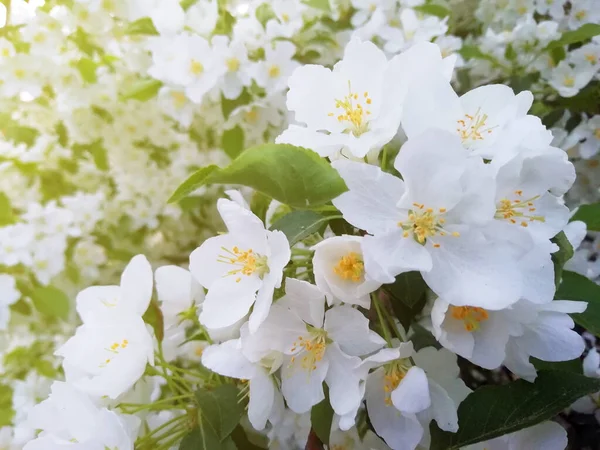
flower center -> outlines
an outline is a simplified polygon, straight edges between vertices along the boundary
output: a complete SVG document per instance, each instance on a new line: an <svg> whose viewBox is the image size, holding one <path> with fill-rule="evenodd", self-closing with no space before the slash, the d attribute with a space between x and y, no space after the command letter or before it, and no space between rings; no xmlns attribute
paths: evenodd
<svg viewBox="0 0 600 450"><path fill-rule="evenodd" d="M288 23L290 19L289 15L285 13L281 16L283 22L286 23Z"/></svg>
<svg viewBox="0 0 600 450"><path fill-rule="evenodd" d="M528 227L528 221L531 222L536 221L545 222L544 216L530 214L536 211L534 204L534 201L538 199L539 195L525 200L518 198L512 201L506 198L500 200L495 215L495 219L505 219L514 224L520 221L520 225L524 227ZM517 196L522 197L523 192L519 189L514 192Z"/></svg>
<svg viewBox="0 0 600 450"><path fill-rule="evenodd" d="M202 63L194 59L192 59L190 63L190 67L189 68L190 72L194 75L199 75L203 73L204 71L204 67Z"/></svg>
<svg viewBox="0 0 600 450"><path fill-rule="evenodd" d="M453 318L463 321L465 330L469 332L473 332L479 330L481 322L488 320L489 316L487 311L485 309L478 307L463 306L459 307L453 306L451 308L451 314Z"/></svg>
<svg viewBox="0 0 600 450"><path fill-rule="evenodd" d="M218 256L217 262L233 265L235 268L229 271L226 275L238 275L235 281L240 283L241 279L240 275L252 276L255 272L262 279L265 274L269 272L269 268L267 264L267 257L256 253L251 248L245 251L240 249L235 245L232 250L222 247L222 250L227 254Z"/></svg>
<svg viewBox="0 0 600 450"><path fill-rule="evenodd" d="M585 59L589 62L593 64L594 64L597 62L597 58L595 54L589 53L587 54L585 54Z"/></svg>
<svg viewBox="0 0 600 450"><path fill-rule="evenodd" d="M368 117L371 113L367 106L372 104L372 100L367 91L363 93L362 98L359 94L352 91L350 81L348 81L348 94L342 99L335 99L335 108L341 110L337 116L338 122L342 123L347 122L348 128L343 132L350 132L357 137L368 131ZM338 112L329 112L328 116L333 117Z"/></svg>
<svg viewBox="0 0 600 450"><path fill-rule="evenodd" d="M364 273L364 264L357 252L351 252L341 258L333 270L336 275L345 280L350 280L354 282L360 282Z"/></svg>
<svg viewBox="0 0 600 450"><path fill-rule="evenodd" d="M233 57L228 59L227 59L226 63L227 67L230 72L236 72L238 71L240 66L240 62L238 58Z"/></svg>
<svg viewBox="0 0 600 450"><path fill-rule="evenodd" d="M600 128L596 128L594 131L594 135L596 139L600 140Z"/></svg>
<svg viewBox="0 0 600 450"><path fill-rule="evenodd" d="M412 365L406 360L393 361L391 364L385 366L383 389L385 393L385 402L387 406L392 406L391 394L398 386Z"/></svg>
<svg viewBox="0 0 600 450"><path fill-rule="evenodd" d="M587 14L588 13L584 10L580 10L575 13L575 15L576 19L580 20L580 21L586 18Z"/></svg>
<svg viewBox="0 0 600 450"><path fill-rule="evenodd" d="M569 87L573 87L575 83L575 80L573 76L567 75L564 78L563 82L564 86Z"/></svg>
<svg viewBox="0 0 600 450"><path fill-rule="evenodd" d="M268 70L268 74L270 78L276 78L280 76L281 70L279 66L274 64L275 65L271 65Z"/></svg>
<svg viewBox="0 0 600 450"><path fill-rule="evenodd" d="M291 360L292 365L298 357L302 357L301 363L303 370L312 371L317 368L316 364L323 359L328 344L327 333L325 330L312 327L306 326L310 328L308 336L299 336L293 344L291 351L294 352L298 351L297 355L293 356Z"/></svg>
<svg viewBox="0 0 600 450"><path fill-rule="evenodd" d="M7 57L10 56L10 50L7 48L3 48L2 51L2 55L3 57Z"/></svg>
<svg viewBox="0 0 600 450"><path fill-rule="evenodd" d="M254 124L257 122L258 118L258 114L257 110L253 109L251 109L245 113L245 116L246 120L252 124Z"/></svg>
<svg viewBox="0 0 600 450"><path fill-rule="evenodd" d="M179 109L183 107L185 105L186 101L186 97L184 93L177 91L173 91L171 94L175 107Z"/></svg>
<svg viewBox="0 0 600 450"><path fill-rule="evenodd" d="M437 213L431 208L425 208L424 204L414 203L415 209L409 209L408 220L398 222L398 226L404 230L403 237L410 237L411 235L421 244L425 244L428 239L437 235L443 236L450 235L456 237L461 235L457 232L447 232L443 227L445 220L442 216L446 211L446 208L439 208ZM439 248L440 244L434 242L432 247Z"/></svg>
<svg viewBox="0 0 600 450"><path fill-rule="evenodd" d="M474 115L465 114L463 119L457 121L457 131L463 143L470 141L479 141L484 140L484 134L491 134L494 127L486 127L488 115L482 113L480 108L478 108Z"/></svg>

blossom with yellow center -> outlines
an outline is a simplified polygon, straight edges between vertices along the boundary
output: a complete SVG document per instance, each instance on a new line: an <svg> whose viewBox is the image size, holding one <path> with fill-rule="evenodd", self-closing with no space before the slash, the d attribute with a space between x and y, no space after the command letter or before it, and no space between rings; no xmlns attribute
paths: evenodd
<svg viewBox="0 0 600 450"><path fill-rule="evenodd" d="M442 236L450 235L456 237L461 235L457 232L448 232L443 228L445 221L443 216L446 212L446 208L439 208L437 212L432 208L425 208L425 204L413 203L414 209L409 211L408 217L408 221L400 221L397 225L404 230L403 235L405 237L413 236L420 244L425 244L428 239L437 235ZM441 244L433 243L434 248L439 248Z"/></svg>
<svg viewBox="0 0 600 450"><path fill-rule="evenodd" d="M335 99L335 108L341 110L337 117L338 122L342 123L346 122L350 125L344 132L350 132L357 137L369 130L368 116L372 113L368 108L372 103L372 99L366 90L362 95L352 91L350 80L348 83L348 94L342 99ZM332 117L337 114L331 111L328 116Z"/></svg>
<svg viewBox="0 0 600 450"><path fill-rule="evenodd" d="M388 406L392 406L391 394L399 385L406 375L411 366L411 364L406 360L398 360L400 361L395 361L385 367L384 381L383 388L385 395L385 404Z"/></svg>
<svg viewBox="0 0 600 450"><path fill-rule="evenodd" d="M204 71L204 67L202 63L194 59L192 59L190 63L189 69L190 71L193 75L201 75Z"/></svg>
<svg viewBox="0 0 600 450"><path fill-rule="evenodd" d="M480 323L489 319L488 312L484 309L479 307L461 306L459 307L455 306L451 306L451 314L453 318L463 321L465 330L469 332L473 332L479 330L480 326Z"/></svg>
<svg viewBox="0 0 600 450"><path fill-rule="evenodd" d="M585 19L587 15L587 11L583 10L578 10L574 15L577 20L581 21Z"/></svg>
<svg viewBox="0 0 600 450"><path fill-rule="evenodd" d="M226 60L226 65L229 72L236 72L239 70L240 66L240 61L237 57L233 57Z"/></svg>
<svg viewBox="0 0 600 450"><path fill-rule="evenodd" d="M328 343L327 331L308 326L310 328L310 332L308 336L298 336L297 340L295 340L291 349L292 353L300 350L297 356L293 356L290 361L292 365L298 357L301 357L301 365L303 369L310 372L316 369L319 362L323 360Z"/></svg>
<svg viewBox="0 0 600 450"><path fill-rule="evenodd" d="M594 133L595 138L600 140L600 128L597 128L595 129L593 135Z"/></svg>
<svg viewBox="0 0 600 450"><path fill-rule="evenodd" d="M226 255L219 255L217 261L223 263L235 266L237 268L228 271L226 275L241 275L250 276L257 272L261 280L265 274L269 272L269 268L267 264L267 257L254 252L253 249L241 250L235 245L232 250L222 247L222 250L226 252ZM235 282L240 282L242 278L238 276Z"/></svg>
<svg viewBox="0 0 600 450"><path fill-rule="evenodd" d="M598 61L598 59L596 55L592 53L587 53L589 54L585 54L585 59L589 62L593 64L596 64Z"/></svg>
<svg viewBox="0 0 600 450"><path fill-rule="evenodd" d="M341 258L333 270L336 275L345 280L350 280L354 282L360 282L364 275L364 264L358 253L354 252L351 252Z"/></svg>
<svg viewBox="0 0 600 450"><path fill-rule="evenodd" d="M175 107L179 109L183 107L186 103L187 99L184 93L179 91L174 91L170 93L173 100Z"/></svg>
<svg viewBox="0 0 600 450"><path fill-rule="evenodd" d="M495 215L495 219L505 219L514 224L520 223L520 226L527 227L529 222L537 221L541 222L545 222L544 216L530 214L536 211L534 202L541 196L537 195L528 199L522 199L518 198L512 201L506 198L500 200ZM520 189L515 191L516 196L522 197L523 193Z"/></svg>
<svg viewBox="0 0 600 450"><path fill-rule="evenodd" d="M268 76L271 78L275 78L279 77L281 73L281 69L278 65L274 64L270 66L268 70Z"/></svg>
<svg viewBox="0 0 600 450"><path fill-rule="evenodd" d="M566 75L563 80L563 85L567 87L573 87L575 84L575 80L573 76L567 75Z"/></svg>
<svg viewBox="0 0 600 450"><path fill-rule="evenodd" d="M491 134L494 127L485 127L488 119L488 114L482 113L480 108L478 108L474 115L465 114L463 119L457 120L457 126L456 130L463 142L470 140L474 141L483 140L486 134Z"/></svg>
<svg viewBox="0 0 600 450"><path fill-rule="evenodd" d="M3 48L1 52L2 56L5 57L9 57L10 55L10 50L7 48Z"/></svg>

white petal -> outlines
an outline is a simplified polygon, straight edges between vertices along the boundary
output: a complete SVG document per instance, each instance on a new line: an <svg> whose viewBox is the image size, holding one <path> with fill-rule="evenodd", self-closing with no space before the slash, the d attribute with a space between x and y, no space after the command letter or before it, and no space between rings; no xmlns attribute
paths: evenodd
<svg viewBox="0 0 600 450"><path fill-rule="evenodd" d="M296 413L301 414L309 411L315 405L325 398L322 384L325 379L329 366L328 360L324 359L316 363L316 369L312 370L308 370L302 367L302 357L298 356L292 363L290 360L284 361L282 368L282 383L281 390L289 408Z"/></svg>
<svg viewBox="0 0 600 450"><path fill-rule="evenodd" d="M325 295L314 285L305 281L287 277L285 285L286 295L280 302L289 308L305 322L321 329L323 324L325 301Z"/></svg>
<svg viewBox="0 0 600 450"><path fill-rule="evenodd" d="M207 368L214 372L224 376L240 379L252 379L256 371L255 366L242 354L241 344L239 339L233 339L220 344L211 345L203 350L202 357L202 364Z"/></svg>
<svg viewBox="0 0 600 450"><path fill-rule="evenodd" d="M442 387L433 381L429 380L429 391L431 398L431 406L434 419L442 430L453 432L457 432L458 430L457 406Z"/></svg>
<svg viewBox="0 0 600 450"><path fill-rule="evenodd" d="M150 264L144 255L135 255L124 270L121 277L121 283L122 299L130 305L132 310L142 316L146 310L151 299L153 288L153 276L152 269Z"/></svg>
<svg viewBox="0 0 600 450"><path fill-rule="evenodd" d="M249 311L256 298L256 292L263 282L257 277L252 277L242 276L237 283L229 277L217 280L213 283L206 296L200 315L200 322L208 328L215 329L227 327L233 324L245 316Z"/></svg>
<svg viewBox="0 0 600 450"><path fill-rule="evenodd" d="M121 298L121 289L117 286L92 286L83 290L77 295L76 302L76 308L81 320L85 323L89 321L93 321L99 313L105 315L118 308L119 311L123 309L123 302Z"/></svg>
<svg viewBox="0 0 600 450"><path fill-rule="evenodd" d="M337 306L327 311L325 315L325 323L324 327L331 339L338 344L345 353L352 356L361 356L375 351L381 348L385 344L385 340L369 329L369 321L363 314L348 305Z"/></svg>
<svg viewBox="0 0 600 450"><path fill-rule="evenodd" d="M394 405L398 410L404 413L417 413L426 409L430 406L431 402L427 377L423 369L413 366L406 374L395 390L391 394L391 398Z"/></svg>
<svg viewBox="0 0 600 450"><path fill-rule="evenodd" d="M329 362L329 369L325 380L329 388L329 394L331 405L336 414L341 415L347 414L358 409L362 400L362 396L363 392L360 388L360 380L357 368L361 362L360 358L346 355L342 351L335 342L328 347L326 356Z"/></svg>
<svg viewBox="0 0 600 450"><path fill-rule="evenodd" d="M249 392L250 396L248 408L248 418L253 427L257 430L262 430L266 427L266 422L271 415L275 398L275 386L273 381L269 375L263 370L257 370L255 376L249 380Z"/></svg>

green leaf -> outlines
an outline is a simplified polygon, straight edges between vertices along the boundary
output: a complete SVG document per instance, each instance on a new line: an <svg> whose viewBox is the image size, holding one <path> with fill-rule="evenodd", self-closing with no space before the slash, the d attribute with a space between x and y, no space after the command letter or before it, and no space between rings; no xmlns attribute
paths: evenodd
<svg viewBox="0 0 600 450"><path fill-rule="evenodd" d="M551 362L540 360L536 358L531 357L530 361L538 371L545 370L552 370L565 371L579 374L583 374L582 360L578 358L573 360L556 362Z"/></svg>
<svg viewBox="0 0 600 450"><path fill-rule="evenodd" d="M425 304L425 294L427 286L419 272L413 271L411 272L406 272L397 276L395 282L391 284L383 285L382 289L387 293L395 315L407 331L415 316L422 310Z"/></svg>
<svg viewBox="0 0 600 450"><path fill-rule="evenodd" d="M431 425L432 439L431 450L454 450L468 445L487 440L523 429L552 418L579 398L585 395L600 390L600 380L562 371L540 371L534 384L520 380L501 386L485 386L472 393L458 407L459 429L456 434L442 431L434 424Z"/></svg>
<svg viewBox="0 0 600 450"><path fill-rule="evenodd" d="M150 303L148 308L144 314L143 317L144 322L152 326L156 337L159 342L162 342L164 335L164 318L161 310L157 300L153 298Z"/></svg>
<svg viewBox="0 0 600 450"><path fill-rule="evenodd" d="M430 15L436 16L440 18L444 18L450 15L451 11L445 6L440 4L424 4L418 6L412 7L415 11Z"/></svg>
<svg viewBox="0 0 600 450"><path fill-rule="evenodd" d="M142 101L146 101L150 99L155 97L162 86L163 85L161 81L153 79L141 79L136 82L131 86L128 87L120 96L121 100L126 100L130 99Z"/></svg>
<svg viewBox="0 0 600 450"><path fill-rule="evenodd" d="M271 6L267 3L263 3L256 9L255 13L256 19L262 24L263 28L266 27L266 23L270 20L276 18L276 16Z"/></svg>
<svg viewBox="0 0 600 450"><path fill-rule="evenodd" d="M265 144L245 150L227 167L221 168L210 166L201 169L188 178L175 192L169 200L170 203L178 201L199 187L208 184L239 184L250 187L280 202L296 208L306 208L324 204L347 190L344 182L335 169L326 161L310 150L286 144Z"/></svg>
<svg viewBox="0 0 600 450"><path fill-rule="evenodd" d="M221 146L225 152L231 159L235 159L244 149L244 131L240 126L236 126L236 127L226 130L223 133L221 141Z"/></svg>
<svg viewBox="0 0 600 450"><path fill-rule="evenodd" d="M559 250L552 254L552 260L554 264L555 279L555 283L558 288L560 282L563 271L563 268L566 262L573 257L574 251L564 232L560 231L555 237L550 240L559 246Z"/></svg>
<svg viewBox="0 0 600 450"><path fill-rule="evenodd" d="M330 14L331 10L329 0L302 0L302 3Z"/></svg>
<svg viewBox="0 0 600 450"><path fill-rule="evenodd" d="M85 82L90 83L96 83L97 79L96 70L98 65L94 61L88 58L80 58L75 64L75 66L78 70L82 77Z"/></svg>
<svg viewBox="0 0 600 450"><path fill-rule="evenodd" d="M512 61L516 60L517 54L512 45L509 43L506 48L505 53L504 55L507 60Z"/></svg>
<svg viewBox="0 0 600 450"><path fill-rule="evenodd" d="M15 218L13 214L12 207L9 198L4 193L0 192L0 226L7 225L14 222Z"/></svg>
<svg viewBox="0 0 600 450"><path fill-rule="evenodd" d="M486 54L481 51L479 47L471 45L464 45L458 52L463 58L467 59L480 59L487 60L495 64L499 63L493 56Z"/></svg>
<svg viewBox="0 0 600 450"><path fill-rule="evenodd" d="M600 231L600 203L594 203L596 204L581 205L575 214L571 219L571 221L582 221L586 224L588 231Z"/></svg>
<svg viewBox="0 0 600 450"><path fill-rule="evenodd" d="M130 35L157 35L159 34L154 25L152 21L149 17L144 17L130 23L125 29L125 34Z"/></svg>
<svg viewBox="0 0 600 450"><path fill-rule="evenodd" d="M0 384L0 427L12 425L12 421L15 413L12 406L13 390L9 385Z"/></svg>
<svg viewBox="0 0 600 450"><path fill-rule="evenodd" d="M179 450L225 450L217 436L210 426L204 425L202 427L192 430L189 434L184 437L179 446Z"/></svg>
<svg viewBox="0 0 600 450"><path fill-rule="evenodd" d="M266 217L267 211L271 203L272 199L265 195L260 192L255 191L252 196L250 203L250 208L253 213L264 223L266 223Z"/></svg>
<svg viewBox="0 0 600 450"><path fill-rule="evenodd" d="M231 384L225 384L219 386L212 390L202 389L196 391L195 396L200 409L201 419L206 428L211 427L218 439L222 440L229 436L239 423L244 412L244 408L238 401L238 391L237 387Z"/></svg>
<svg viewBox="0 0 600 450"><path fill-rule="evenodd" d="M268 447L263 447L259 446L252 442L247 435L245 429L240 425L238 425L231 434L232 439L239 450L263 450Z"/></svg>
<svg viewBox="0 0 600 450"><path fill-rule="evenodd" d="M248 90L245 87L239 97L231 100L226 98L222 95L221 98L221 107L223 115L225 119L229 118L230 114L237 108L249 104L252 100L252 96Z"/></svg>
<svg viewBox="0 0 600 450"><path fill-rule="evenodd" d="M600 34L600 24L592 23L586 23L576 30L564 32L560 38L549 43L546 48L548 50L558 47L582 42L592 38L593 37Z"/></svg>
<svg viewBox="0 0 600 450"><path fill-rule="evenodd" d="M325 397L321 402L311 408L311 424L312 428L319 439L324 445L329 445L329 441L334 412L330 404L327 386L324 384Z"/></svg>
<svg viewBox="0 0 600 450"><path fill-rule="evenodd" d="M65 320L68 318L70 304L68 296L61 290L52 286L45 286L41 287L35 288L31 294L31 298L35 306L38 311L49 316L56 317Z"/></svg>
<svg viewBox="0 0 600 450"><path fill-rule="evenodd" d="M272 230L281 230L286 236L291 246L303 240L312 234L323 231L327 224L330 218L309 210L298 210L287 214L275 222L270 228Z"/></svg>
<svg viewBox="0 0 600 450"><path fill-rule="evenodd" d="M180 5L185 12L199 0L182 0L180 3Z"/></svg>
<svg viewBox="0 0 600 450"><path fill-rule="evenodd" d="M600 336L600 286L595 283L584 276L574 272L564 271L562 274L562 280L555 295L555 299L566 300L573 300L586 301L588 305L584 313L570 314L574 321L596 336Z"/></svg>

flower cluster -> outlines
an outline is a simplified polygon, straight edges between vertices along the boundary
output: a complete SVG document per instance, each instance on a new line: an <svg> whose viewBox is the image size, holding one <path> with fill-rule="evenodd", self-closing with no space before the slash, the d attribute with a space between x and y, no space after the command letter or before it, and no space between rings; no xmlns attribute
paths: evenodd
<svg viewBox="0 0 600 450"><path fill-rule="evenodd" d="M485 378L544 393L547 370L585 358L575 371L598 379L598 352L585 343L572 320L598 334L593 302L599 275L595 208L585 204L600 201L600 112L595 101L600 87L599 13L592 0L427 1L423 0L146 0L7 1L0 10L0 104L0 447L19 450L62 448L157 449L306 448L355 449L565 449L567 432L550 418L571 403L573 411L594 414L600 385L581 376L580 390L569 391L553 411L511 422L507 411L488 413L506 416L506 427L473 435L463 409L480 411L478 387Z"/></svg>

